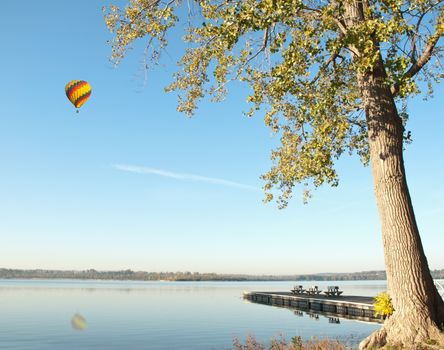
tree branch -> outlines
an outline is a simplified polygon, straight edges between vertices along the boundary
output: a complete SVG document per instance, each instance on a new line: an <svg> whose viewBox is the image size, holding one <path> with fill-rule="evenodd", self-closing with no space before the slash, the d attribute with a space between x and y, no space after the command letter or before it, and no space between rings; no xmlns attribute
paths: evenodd
<svg viewBox="0 0 444 350"><path fill-rule="evenodd" d="M310 83L312 86L320 78L322 74L328 67L332 62L334 62L337 57L339 57L339 53L341 49L340 47L339 49L332 53L328 60L321 66L318 72L315 77L314 77Z"/></svg>
<svg viewBox="0 0 444 350"><path fill-rule="evenodd" d="M413 63L416 63L416 50L418 37L421 23L423 19L426 14L426 12L423 12L417 22L415 32L414 32L412 37L411 38L412 46L411 51L412 51L411 55L411 59Z"/></svg>
<svg viewBox="0 0 444 350"><path fill-rule="evenodd" d="M245 62L246 64L248 63L256 57L262 52L264 51L267 46L268 39L269 37L269 33L270 27L266 27L264 32L262 44L261 48L252 56Z"/></svg>
<svg viewBox="0 0 444 350"><path fill-rule="evenodd" d="M261 48L251 56L239 67L236 75L214 89L212 93L215 93L219 91L225 87L228 83L232 81L237 80L243 71L243 70L248 64L250 62L255 58L262 52L267 48L267 44L269 40L270 36L270 27L266 27L264 33ZM273 30L275 25L273 25Z"/></svg>
<svg viewBox="0 0 444 350"><path fill-rule="evenodd" d="M426 65L433 55L435 47L439 40L443 34L443 28L442 23L444 15L441 15L439 19L437 20L436 29L435 33L429 37L427 45L424 50L422 54L411 66L404 74L401 80L409 79L413 77ZM397 83L391 86L391 92L394 96L399 93L401 83L397 81Z"/></svg>
<svg viewBox="0 0 444 350"><path fill-rule="evenodd" d="M347 28L344 22L339 19L335 17L332 18L343 35L346 35L347 33ZM319 18L323 15L322 14L321 10L313 8L311 8L307 6L303 6L302 9L308 12L316 14L317 18Z"/></svg>

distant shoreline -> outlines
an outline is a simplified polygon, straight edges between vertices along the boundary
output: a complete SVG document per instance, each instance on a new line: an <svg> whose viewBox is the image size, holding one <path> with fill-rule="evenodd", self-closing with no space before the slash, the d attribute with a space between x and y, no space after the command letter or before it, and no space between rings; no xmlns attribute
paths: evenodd
<svg viewBox="0 0 444 350"><path fill-rule="evenodd" d="M56 270L34 269L31 270L0 268L0 279L65 279L88 280L105 280L128 281L230 281L234 282L257 281L335 281L362 280L385 280L386 276L385 271L370 271L347 273L330 273L291 275L258 275L236 274L226 274L187 272L152 272L125 270L115 271L99 271L92 269L78 271L76 270ZM444 279L444 269L431 271L433 279Z"/></svg>

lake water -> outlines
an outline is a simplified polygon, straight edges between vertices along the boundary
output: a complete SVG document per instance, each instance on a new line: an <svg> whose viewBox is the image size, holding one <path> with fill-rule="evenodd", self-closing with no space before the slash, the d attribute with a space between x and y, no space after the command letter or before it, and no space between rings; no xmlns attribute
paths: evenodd
<svg viewBox="0 0 444 350"><path fill-rule="evenodd" d="M243 291L289 291L294 284L309 286L316 284L322 289L329 285L339 285L345 294L373 296L387 288L384 281L297 282L140 282L58 280L0 280L0 349L17 350L47 350L102 349L106 350L171 349L231 349L234 337L244 340L247 335L253 335L260 341L268 343L271 338L282 335L288 340L295 336L301 336L305 341L313 337L338 339L354 346L381 325L341 319L339 324L329 322L328 318L321 316L317 319L310 318L307 314L297 316L292 310L247 302L242 299ZM71 319L77 313L84 317L87 323L86 329L79 330L72 326Z"/></svg>

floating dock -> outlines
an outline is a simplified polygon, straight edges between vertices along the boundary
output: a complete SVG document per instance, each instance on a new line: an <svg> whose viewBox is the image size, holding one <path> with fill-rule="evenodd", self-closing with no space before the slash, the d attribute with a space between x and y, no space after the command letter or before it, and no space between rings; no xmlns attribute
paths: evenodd
<svg viewBox="0 0 444 350"><path fill-rule="evenodd" d="M322 314L328 317L337 317L353 319L371 322L383 322L382 318L374 315L373 298L362 296L328 296L320 295L294 294L290 292L244 292L243 299L256 303L288 308L309 312L309 313Z"/></svg>

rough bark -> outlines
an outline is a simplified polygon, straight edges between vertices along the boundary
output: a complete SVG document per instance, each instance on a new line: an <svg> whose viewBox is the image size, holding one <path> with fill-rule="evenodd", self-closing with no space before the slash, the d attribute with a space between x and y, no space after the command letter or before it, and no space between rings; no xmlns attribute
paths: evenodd
<svg viewBox="0 0 444 350"><path fill-rule="evenodd" d="M434 344L438 348L444 348L444 334L439 328L444 321L444 303L437 291L432 279L422 245L407 184L403 156L403 135L404 129L391 91L386 82L386 73L381 55L372 71L358 74L358 81L364 103L368 129L369 145L375 196L381 223L388 288L395 311L379 331L371 335L360 344L360 349L380 348L386 345L397 346L413 349L425 343ZM358 24L365 19L365 2L352 0L346 5L347 25L350 27ZM380 43L374 42L376 48Z"/></svg>
<svg viewBox="0 0 444 350"><path fill-rule="evenodd" d="M369 144L375 195L381 222L388 287L395 311L393 315L384 325L382 330L371 336L361 344L361 349L382 346L386 344L403 346L407 348L412 348L425 342L431 341L444 347L444 336L438 328L444 320L444 304L434 285L422 245L407 184L403 158L403 126L389 88L385 83L385 71L381 58L373 71L359 76L359 81L364 103L368 127Z"/></svg>

